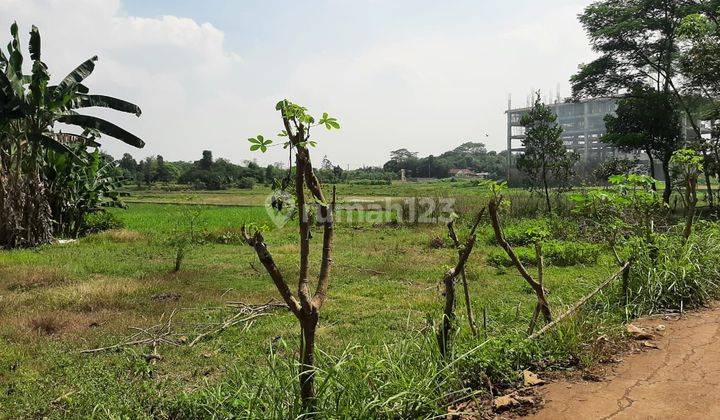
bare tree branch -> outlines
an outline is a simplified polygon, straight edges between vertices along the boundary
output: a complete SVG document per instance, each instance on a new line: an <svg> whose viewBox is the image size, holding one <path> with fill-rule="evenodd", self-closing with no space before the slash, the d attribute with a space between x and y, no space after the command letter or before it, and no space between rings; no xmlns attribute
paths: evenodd
<svg viewBox="0 0 720 420"><path fill-rule="evenodd" d="M321 308L325 301L327 296L327 292L329 281L329 274L332 261L331 257L334 226L334 216L336 204L336 187L333 185L332 200L329 210L326 205L321 205L321 216L323 220L323 244L321 266L317 287L313 299L313 304L317 309Z"/></svg>
<svg viewBox="0 0 720 420"><path fill-rule="evenodd" d="M502 201L502 197L497 197L490 200L488 207L490 217L497 242L506 252L521 275L533 289L537 297L540 308L543 315L548 322L552 321L552 315L545 296L545 292L542 285L535 280L529 273L521 262L512 248L506 240L499 219L497 206Z"/></svg>
<svg viewBox="0 0 720 420"><path fill-rule="evenodd" d="M241 227L241 232L247 244L254 248L258 257L273 281L281 296L291 311L299 318L300 312L301 306L290 290L272 256L268 250L261 232L257 230L252 237L248 236L245 225Z"/></svg>

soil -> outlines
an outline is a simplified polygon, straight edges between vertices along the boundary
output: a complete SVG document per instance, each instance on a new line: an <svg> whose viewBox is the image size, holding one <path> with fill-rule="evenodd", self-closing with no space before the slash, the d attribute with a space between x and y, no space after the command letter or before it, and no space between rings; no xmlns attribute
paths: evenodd
<svg viewBox="0 0 720 420"><path fill-rule="evenodd" d="M588 381L567 379L543 386L538 390L545 402L543 408L526 418L535 419L670 419L705 418L720 418L720 305L714 305L709 309L698 312L654 317L633 322L637 326L652 334L654 339L638 341L638 349L621 357L621 361L608 368L605 374Z"/></svg>

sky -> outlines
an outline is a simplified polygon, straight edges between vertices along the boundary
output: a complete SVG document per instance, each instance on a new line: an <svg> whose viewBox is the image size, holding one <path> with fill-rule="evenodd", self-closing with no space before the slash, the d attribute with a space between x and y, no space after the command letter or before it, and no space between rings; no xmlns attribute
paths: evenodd
<svg viewBox="0 0 720 420"><path fill-rule="evenodd" d="M531 90L541 90L543 97L570 94L569 77L595 56L576 17L591 0L277 0L0 0L0 29L9 41L9 25L16 19L26 44L31 24L40 27L44 58L56 82L91 55L100 56L95 71L86 82L92 92L118 97L141 105L142 117L96 110L88 113L105 117L146 140L146 148L138 150L107 137L102 140L104 150L118 157L127 151L137 158L160 154L167 160L198 160L203 149L236 162L252 159L263 165L287 160L286 151L276 146L265 154L249 151L248 138L261 134L274 140L282 125L274 103L285 98L302 105L318 116L325 112L340 119L341 131L316 130L317 150L312 152L317 162L324 156L344 168L384 164L392 150L406 148L424 155L438 155L468 141L483 142L492 150L503 150L506 140L505 112L510 96L514 107L525 106Z"/></svg>

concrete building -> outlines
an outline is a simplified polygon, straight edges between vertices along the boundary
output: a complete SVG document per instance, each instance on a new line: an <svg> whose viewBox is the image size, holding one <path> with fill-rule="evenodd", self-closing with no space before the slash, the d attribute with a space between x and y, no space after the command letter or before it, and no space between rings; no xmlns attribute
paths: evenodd
<svg viewBox="0 0 720 420"><path fill-rule="evenodd" d="M562 137L567 149L577 152L586 159L603 159L609 156L619 155L617 149L601 142L600 138L606 131L604 117L609 114L614 113L617 108L617 103L615 99L592 99L587 101L548 104L557 116L557 121L564 129ZM506 110L507 122L507 134L508 168L512 167L512 155L523 150L522 141L525 137L525 129L520 123L522 116L528 112L530 108L521 108Z"/></svg>

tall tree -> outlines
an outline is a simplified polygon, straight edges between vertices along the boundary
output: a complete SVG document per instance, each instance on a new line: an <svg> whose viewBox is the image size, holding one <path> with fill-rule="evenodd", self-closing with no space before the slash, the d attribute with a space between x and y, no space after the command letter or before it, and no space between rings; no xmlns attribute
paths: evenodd
<svg viewBox="0 0 720 420"><path fill-rule="evenodd" d="M678 110L672 95L646 87L637 87L631 95L619 101L618 108L615 115L609 115L605 118L607 133L602 140L626 151L641 151L647 153L650 164L650 176L655 178L655 158L661 162L663 174L666 184L663 194L664 201L668 204L672 190L670 179L669 163L673 153L683 144L682 133L682 127Z"/></svg>
<svg viewBox="0 0 720 420"><path fill-rule="evenodd" d="M561 138L563 128L556 123L557 116L548 105L543 104L538 93L533 107L521 119L521 123L525 128L525 138L523 142L524 150L517 160L517 168L539 181L543 188L548 212L552 212L549 190L549 178L552 172L559 168L558 163L566 158L567 151Z"/></svg>
<svg viewBox="0 0 720 420"><path fill-rule="evenodd" d="M208 150L203 150L202 154L202 158L198 161L197 162L198 167L203 170L209 170L211 167L213 163L213 158L212 151Z"/></svg>
<svg viewBox="0 0 720 420"><path fill-rule="evenodd" d="M711 177L714 174L720 178L720 154L718 150L718 142L716 126L720 118L720 0L696 0L697 8L696 12L685 17L679 29L679 35L681 40L680 61L680 70L686 81L685 88L688 93L699 99L697 108L701 118L712 122L712 131L710 139L706 140L699 136L694 147L700 150L703 156L703 172L707 189L706 196L710 205L714 205Z"/></svg>
<svg viewBox="0 0 720 420"><path fill-rule="evenodd" d="M698 10L698 3L694 1L662 0L599 0L587 7L579 18L590 39L593 49L601 54L599 58L581 68L580 72L572 77L573 92L576 97L619 96L631 96L636 92L644 92L656 105L663 101L672 105L685 114L697 137L701 138L701 132L696 122L697 118L687 98L683 93L683 83L685 79L679 72L680 45L679 32L685 18ZM657 136L653 133L655 121L643 118L649 125L635 128L635 132L644 132L647 139L653 138L657 141L668 141L663 145L655 145L654 150L663 150L663 162L666 167L670 156L680 145L674 136ZM669 198L672 185L667 181L664 197ZM653 96L646 93L651 89L662 95ZM665 166L662 171L667 175L668 170Z"/></svg>

